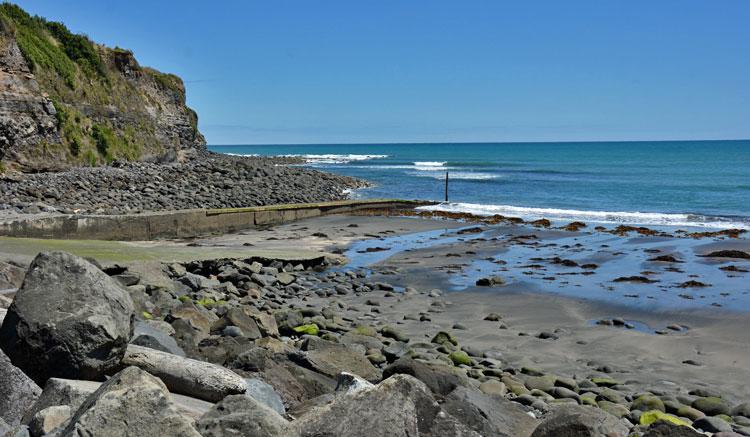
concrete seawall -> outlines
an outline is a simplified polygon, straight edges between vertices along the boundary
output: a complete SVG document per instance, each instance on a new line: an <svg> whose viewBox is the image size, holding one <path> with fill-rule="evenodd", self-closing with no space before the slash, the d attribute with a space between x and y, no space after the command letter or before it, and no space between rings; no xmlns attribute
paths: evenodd
<svg viewBox="0 0 750 437"><path fill-rule="evenodd" d="M384 199L380 200L351 200L301 204L277 205L258 207L219 209L200 209L169 211L122 215L60 215L35 218L31 216L0 223L0 236L31 238L78 239L132 241L142 241L158 239L187 238L216 233L228 233L256 227L279 224L307 218L333 214L351 213L364 210L380 210L409 209L433 203L429 202Z"/></svg>

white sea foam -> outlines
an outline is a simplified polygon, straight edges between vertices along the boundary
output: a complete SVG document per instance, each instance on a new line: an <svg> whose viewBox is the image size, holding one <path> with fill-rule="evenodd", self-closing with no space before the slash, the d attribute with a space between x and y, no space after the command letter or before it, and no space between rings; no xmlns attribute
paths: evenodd
<svg viewBox="0 0 750 437"><path fill-rule="evenodd" d="M414 162L414 167L419 167L432 168L439 169L447 164L447 162L427 161L418 161Z"/></svg>
<svg viewBox="0 0 750 437"><path fill-rule="evenodd" d="M477 172L449 172L449 180L490 180L500 178L501 175L489 173ZM436 179L444 179L445 177L444 173L426 172L415 172L410 174L411 176L422 177L428 177Z"/></svg>
<svg viewBox="0 0 750 437"><path fill-rule="evenodd" d="M310 164L343 164L356 161L363 161L377 159L387 158L389 155L361 154L289 154L285 155L279 155L285 157L297 157L305 159L306 162Z"/></svg>
<svg viewBox="0 0 750 437"><path fill-rule="evenodd" d="M750 224L719 217L708 217L700 215L635 212L590 211L565 209L521 207L506 205L489 205L465 203L440 203L442 204L421 207L418 209L454 212L463 212L478 215L493 215L497 214L532 219L545 218L555 221L578 221L613 224L624 224L662 226L676 226L721 229L735 228L740 229L750 229Z"/></svg>
<svg viewBox="0 0 750 437"><path fill-rule="evenodd" d="M225 153L226 155L235 156L253 157L260 156L257 154L252 154L234 153Z"/></svg>
<svg viewBox="0 0 750 437"><path fill-rule="evenodd" d="M412 164L395 164L391 165L387 164L358 165L349 166L346 168L367 169L390 170L401 170L408 169L412 170L429 171L446 171L449 167L433 166L429 166L419 165L416 163Z"/></svg>

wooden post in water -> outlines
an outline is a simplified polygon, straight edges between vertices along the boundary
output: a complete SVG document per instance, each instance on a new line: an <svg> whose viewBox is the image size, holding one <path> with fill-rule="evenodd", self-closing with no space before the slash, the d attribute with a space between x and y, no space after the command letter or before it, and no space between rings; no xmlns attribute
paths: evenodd
<svg viewBox="0 0 750 437"><path fill-rule="evenodd" d="M449 178L448 171L446 171L445 180L445 201L447 204L448 200L448 190Z"/></svg>

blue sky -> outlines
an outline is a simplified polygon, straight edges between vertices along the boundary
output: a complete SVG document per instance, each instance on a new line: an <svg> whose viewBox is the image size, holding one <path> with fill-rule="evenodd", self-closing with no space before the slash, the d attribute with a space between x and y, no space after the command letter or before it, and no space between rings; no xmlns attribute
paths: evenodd
<svg viewBox="0 0 750 437"><path fill-rule="evenodd" d="M189 104L199 113L199 126L210 144L503 141L544 141L750 138L750 0L694 0L402 1L305 0L231 1L83 1L35 0L18 2L29 11L67 24L73 31L87 34L95 41L132 49L140 63L180 75L186 82Z"/></svg>

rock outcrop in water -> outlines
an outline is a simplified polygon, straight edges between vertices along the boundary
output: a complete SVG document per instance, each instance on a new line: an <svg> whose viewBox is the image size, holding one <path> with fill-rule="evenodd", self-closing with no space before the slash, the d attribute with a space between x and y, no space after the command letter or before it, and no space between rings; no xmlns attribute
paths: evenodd
<svg viewBox="0 0 750 437"><path fill-rule="evenodd" d="M84 36L71 33L63 24L30 15L17 6L6 3L0 6L0 162L3 167L31 171L56 169L79 165L98 165L117 159L163 161L174 161L204 150L206 141L197 129L197 114L185 105L185 86L179 77L140 66L130 51L96 44Z"/></svg>

